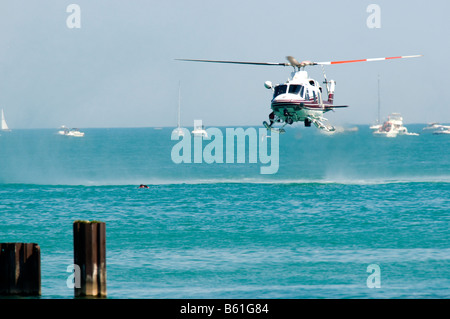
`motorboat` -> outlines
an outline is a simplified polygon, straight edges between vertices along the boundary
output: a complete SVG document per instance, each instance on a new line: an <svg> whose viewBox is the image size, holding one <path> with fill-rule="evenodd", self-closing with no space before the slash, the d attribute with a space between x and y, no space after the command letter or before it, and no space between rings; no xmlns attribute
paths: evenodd
<svg viewBox="0 0 450 319"><path fill-rule="evenodd" d="M434 135L441 135L450 134L450 126L442 126L440 127L433 132Z"/></svg>
<svg viewBox="0 0 450 319"><path fill-rule="evenodd" d="M435 135L446 134L450 134L450 126L443 125L438 123L429 123L427 127L423 128L424 131L429 132L430 132Z"/></svg>
<svg viewBox="0 0 450 319"><path fill-rule="evenodd" d="M69 130L66 126L62 125L64 126L61 126L58 132L59 135L68 135L66 134L70 131Z"/></svg>
<svg viewBox="0 0 450 319"><path fill-rule="evenodd" d="M79 129L75 128L70 129L65 126L61 126L60 130L58 132L59 135L77 137L82 137L86 134L84 132L80 132Z"/></svg>
<svg viewBox="0 0 450 319"><path fill-rule="evenodd" d="M433 131L438 129L442 127L443 126L439 123L435 122L433 123L429 123L428 126L423 128L423 131Z"/></svg>
<svg viewBox="0 0 450 319"><path fill-rule="evenodd" d="M373 132L374 135L380 136L391 137L395 137L398 135L411 135L416 136L420 134L414 133L412 133L408 132L407 128L403 126L403 120L402 116L398 113L392 113L379 129Z"/></svg>
<svg viewBox="0 0 450 319"><path fill-rule="evenodd" d="M83 137L85 133L84 132L80 132L79 129L75 128L71 128L73 129L70 129L67 135L67 136L82 137Z"/></svg>
<svg viewBox="0 0 450 319"><path fill-rule="evenodd" d="M202 125L201 125L201 121L199 121L200 124L196 123L198 121L194 121L194 130L193 129L192 133L194 136L203 137L207 138L208 136L207 132L206 131L204 126Z"/></svg>

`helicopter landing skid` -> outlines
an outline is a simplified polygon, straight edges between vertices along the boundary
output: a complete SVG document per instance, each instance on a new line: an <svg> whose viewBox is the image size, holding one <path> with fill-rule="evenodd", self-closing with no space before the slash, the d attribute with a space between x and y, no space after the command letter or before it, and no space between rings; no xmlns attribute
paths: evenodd
<svg viewBox="0 0 450 319"><path fill-rule="evenodd" d="M310 117L307 118L316 126L316 127L325 131L330 132L335 131L335 127L331 125L326 125L318 119ZM321 118L322 120L326 120L327 119Z"/></svg>
<svg viewBox="0 0 450 319"><path fill-rule="evenodd" d="M286 132L285 131L283 128L274 128L271 126L265 121L264 120L263 124L266 129L271 131L274 132L282 134Z"/></svg>

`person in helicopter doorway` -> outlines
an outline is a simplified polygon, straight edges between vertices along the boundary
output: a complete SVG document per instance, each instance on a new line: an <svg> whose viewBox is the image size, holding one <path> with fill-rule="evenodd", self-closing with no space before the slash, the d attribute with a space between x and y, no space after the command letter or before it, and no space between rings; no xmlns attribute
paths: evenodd
<svg viewBox="0 0 450 319"><path fill-rule="evenodd" d="M273 127L272 126L274 122L275 115L273 111L269 114L269 118L270 122L269 127Z"/></svg>

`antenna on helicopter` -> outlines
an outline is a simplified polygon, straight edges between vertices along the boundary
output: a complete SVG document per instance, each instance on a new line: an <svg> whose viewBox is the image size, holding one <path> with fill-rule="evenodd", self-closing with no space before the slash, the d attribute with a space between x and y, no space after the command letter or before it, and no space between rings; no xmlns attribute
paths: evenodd
<svg viewBox="0 0 450 319"><path fill-rule="evenodd" d="M328 83L329 83L326 76L325 70L323 65L321 65L322 71L324 78L324 79L323 83L326 84L327 94L328 96L330 89L329 91L329 87Z"/></svg>

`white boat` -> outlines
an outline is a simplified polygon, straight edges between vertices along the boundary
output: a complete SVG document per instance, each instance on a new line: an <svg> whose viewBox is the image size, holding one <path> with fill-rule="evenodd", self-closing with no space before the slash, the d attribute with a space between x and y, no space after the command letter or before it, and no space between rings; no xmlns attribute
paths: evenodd
<svg viewBox="0 0 450 319"><path fill-rule="evenodd" d="M69 130L66 126L62 125L64 126L61 126L58 132L59 135L68 135L66 134L70 131Z"/></svg>
<svg viewBox="0 0 450 319"><path fill-rule="evenodd" d="M375 130L379 130L380 129L382 125L380 124L374 124L370 126L370 129Z"/></svg>
<svg viewBox="0 0 450 319"><path fill-rule="evenodd" d="M403 126L403 119L399 113L392 113L379 129L373 132L374 135L380 136L391 137L395 137L398 135L410 135L415 136L420 135L416 133L412 133L408 132L407 128Z"/></svg>
<svg viewBox="0 0 450 319"><path fill-rule="evenodd" d="M173 133L177 135L178 137L183 136L184 136L184 134L183 130L180 125L180 115L181 111L180 94L181 86L179 83L178 105L178 116L177 127L174 131Z"/></svg>
<svg viewBox="0 0 450 319"><path fill-rule="evenodd" d="M79 129L75 128L70 129L65 126L62 126L58 132L59 135L77 137L83 137L85 133L84 132L80 132Z"/></svg>
<svg viewBox="0 0 450 319"><path fill-rule="evenodd" d="M423 131L428 131L433 130L433 131L438 129L442 127L443 126L439 123L435 122L433 123L429 123L428 126L423 128Z"/></svg>
<svg viewBox="0 0 450 319"><path fill-rule="evenodd" d="M435 135L446 134L450 134L450 126L442 125L438 123L429 123L427 127L423 128L423 131L432 133Z"/></svg>
<svg viewBox="0 0 450 319"><path fill-rule="evenodd" d="M450 126L442 126L440 127L433 132L434 135L443 135L450 134Z"/></svg>
<svg viewBox="0 0 450 319"><path fill-rule="evenodd" d="M203 125L195 123L197 121L194 121L194 131L193 129L192 133L194 136L205 137L206 137L207 139L208 135ZM200 122L201 124L201 121Z"/></svg>
<svg viewBox="0 0 450 319"><path fill-rule="evenodd" d="M85 133L84 132L80 132L79 129L75 128L71 128L73 129L70 129L67 135L67 136L82 137L83 137Z"/></svg>
<svg viewBox="0 0 450 319"><path fill-rule="evenodd" d="M1 130L4 131L11 131L8 126L6 122L3 109L1 111Z"/></svg>

